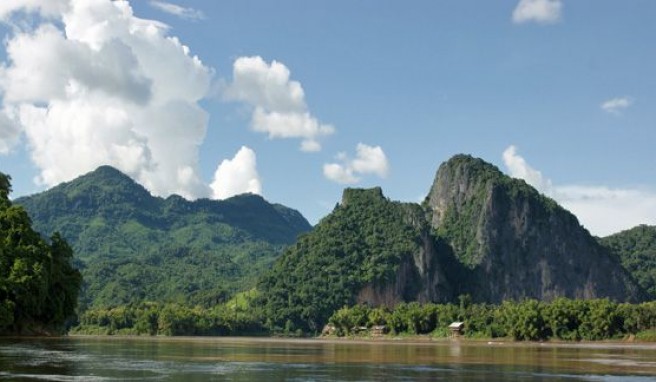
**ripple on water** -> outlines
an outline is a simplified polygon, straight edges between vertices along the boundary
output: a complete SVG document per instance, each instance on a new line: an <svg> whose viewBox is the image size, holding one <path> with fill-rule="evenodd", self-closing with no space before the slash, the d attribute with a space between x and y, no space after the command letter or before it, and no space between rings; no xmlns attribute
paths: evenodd
<svg viewBox="0 0 656 382"><path fill-rule="evenodd" d="M120 379L109 377L103 377L91 375L77 376L72 376L53 374L36 374L20 373L0 372L0 379L8 379L12 380L19 379L25 379L49 381L74 382L83 381L94 382L117 381ZM130 379L121 378L120 380L124 381ZM137 378L132 380L138 380Z"/></svg>
<svg viewBox="0 0 656 382"><path fill-rule="evenodd" d="M0 380L85 381L135 381L140 380L193 382L210 380L227 381L249 381L254 380L296 382L306 381L325 382L394 381L406 382L451 381L507 382L544 381L637 382L656 381L655 377L645 376L593 375L596 369L591 363L619 366L603 370L631 370L642 367L653 370L654 365L653 352L643 352L639 354L619 355L597 353L596 349L580 358L570 360L567 352L561 360L578 364L580 368L561 369L551 374L549 368L538 368L533 365L512 365L488 363L455 363L439 358L427 360L425 364L411 364L389 359L379 362L372 360L368 362L324 362L306 362L305 358L293 363L271 362L267 359L260 362L245 362L230 360L230 354L224 348L214 354L201 346L195 355L193 349L188 353L176 344L165 343L151 352L134 346L132 342L122 347L92 347L78 346L83 340L69 344L35 342L0 346L0 370L5 365L11 365L12 369L0 371ZM588 374L571 374L570 370L584 370ZM241 348L230 351L237 352L233 358L239 359Z"/></svg>

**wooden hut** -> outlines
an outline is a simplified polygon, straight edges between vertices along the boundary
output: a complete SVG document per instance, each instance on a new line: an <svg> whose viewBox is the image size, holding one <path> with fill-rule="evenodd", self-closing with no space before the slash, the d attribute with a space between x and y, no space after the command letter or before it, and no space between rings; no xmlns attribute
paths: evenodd
<svg viewBox="0 0 656 382"><path fill-rule="evenodd" d="M374 325L371 330L371 331L372 336L381 336L388 333L389 331L389 329L384 325Z"/></svg>
<svg viewBox="0 0 656 382"><path fill-rule="evenodd" d="M336 332L336 327L332 324L327 324L323 327L322 332L322 336L327 336L334 335Z"/></svg>
<svg viewBox="0 0 656 382"><path fill-rule="evenodd" d="M453 322L447 327L450 331L451 335L451 337L457 337L463 334L464 326L464 322Z"/></svg>

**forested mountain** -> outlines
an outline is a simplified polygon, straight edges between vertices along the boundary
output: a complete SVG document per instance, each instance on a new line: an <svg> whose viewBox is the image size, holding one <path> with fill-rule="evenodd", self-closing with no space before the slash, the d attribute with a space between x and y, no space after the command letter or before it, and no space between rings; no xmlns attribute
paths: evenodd
<svg viewBox="0 0 656 382"><path fill-rule="evenodd" d="M12 203L8 196L11 190L10 177L0 172L0 334L35 334L54 331L58 332L62 330L68 319L74 316L81 279L80 273L72 267L72 251L64 239L56 233L49 240L45 240L32 229L30 220L23 208Z"/></svg>
<svg viewBox="0 0 656 382"><path fill-rule="evenodd" d="M597 242L578 222L576 217L522 181L506 176L493 165L467 155L458 155L440 166L428 196L421 205L388 201L379 189L345 191L342 202L309 233L287 250L259 285L270 328L315 330L336 310L345 305L364 303L373 306L392 306L401 301L453 301L460 295L468 295L476 302L499 303L505 300L531 298L549 301L559 297L580 298L609 298L619 301L640 301L648 296L622 267L616 256Z"/></svg>
<svg viewBox="0 0 656 382"><path fill-rule="evenodd" d="M642 287L648 291L652 296L656 296L656 226L641 225L600 239L601 243L619 255L622 265L632 274Z"/></svg>
<svg viewBox="0 0 656 382"><path fill-rule="evenodd" d="M103 166L92 172L39 194L18 199L14 203L24 206L32 219L35 230L46 236L58 231L71 244L85 280L81 300L83 308L92 305L112 305L144 300L185 302L193 304L210 305L222 300L235 291L252 287L260 273L270 266L285 246L294 242L299 234L312 228L301 214L284 206L269 203L259 196L246 194L220 201L206 200L188 201L178 196L172 196L165 199L151 196L148 191L121 172L109 166Z"/></svg>
<svg viewBox="0 0 656 382"><path fill-rule="evenodd" d="M348 189L344 191L342 202L308 234L302 236L297 243L290 247L258 286L267 301L265 315L270 320L270 324L289 331L299 329L317 331L337 308L357 302L366 302L391 306L404 300L445 301L450 297L449 286L441 284L444 278L435 259L425 256L433 251L422 209L416 204L392 202L384 197L380 188L366 190Z"/></svg>
<svg viewBox="0 0 656 382"><path fill-rule="evenodd" d="M644 298L644 292L623 268L617 259L580 225L576 217L553 200L541 194L522 180L510 178L494 166L480 159L458 154L440 167L425 203L433 229L438 237L446 242L459 262L468 270L460 276L456 289L458 294L467 293L481 301L498 303L507 299L536 298L542 300L551 300L557 297L582 298L586 299L604 297L620 301L638 301Z"/></svg>
<svg viewBox="0 0 656 382"><path fill-rule="evenodd" d="M280 205L270 204L257 195L242 195L222 201L199 200L191 202L177 196L157 199L121 172L107 166L40 194L14 201L29 211L35 229L46 237L60 231L76 252L76 261L85 279L81 296L82 309L129 304L131 308L186 306L178 312L197 312L188 306L204 306L220 327L226 315L235 314L224 302L236 292L257 286L243 309L248 319L237 321L250 327L290 333L318 331L338 309L352 304L391 307L407 301L497 303L507 300L533 299L551 301L562 297L588 299L607 298L617 301L641 301L649 297L645 289L654 290L655 227L642 226L598 241L581 226L575 216L522 181L508 177L491 164L467 155L458 155L441 165L423 204L394 202L385 197L381 189L345 189L341 202L313 230L300 213ZM105 310L101 308L84 316L88 325ZM146 300L173 305L130 304ZM212 329L179 333L216 333ZM53 247L62 240L59 236L52 237ZM184 314L172 321L187 322ZM218 332L235 333L235 328ZM121 312L124 307L106 312Z"/></svg>

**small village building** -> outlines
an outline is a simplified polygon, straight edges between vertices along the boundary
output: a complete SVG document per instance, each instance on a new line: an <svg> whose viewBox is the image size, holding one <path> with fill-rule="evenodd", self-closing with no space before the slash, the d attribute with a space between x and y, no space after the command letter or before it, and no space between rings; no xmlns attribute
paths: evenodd
<svg viewBox="0 0 656 382"><path fill-rule="evenodd" d="M327 324L323 327L322 332L322 336L327 336L334 335L336 331L336 329L335 325L331 324Z"/></svg>
<svg viewBox="0 0 656 382"><path fill-rule="evenodd" d="M450 331L451 335L451 337L457 337L462 335L464 330L464 322L453 322L447 327Z"/></svg>
<svg viewBox="0 0 656 382"><path fill-rule="evenodd" d="M386 334L390 331L389 330L386 325L375 325L371 328L371 332L372 336L381 336Z"/></svg>

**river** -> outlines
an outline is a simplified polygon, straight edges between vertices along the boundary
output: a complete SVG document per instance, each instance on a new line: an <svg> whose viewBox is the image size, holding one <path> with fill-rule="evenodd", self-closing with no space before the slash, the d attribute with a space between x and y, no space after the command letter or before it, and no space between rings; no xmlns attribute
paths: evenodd
<svg viewBox="0 0 656 382"><path fill-rule="evenodd" d="M397 341L297 340L246 338L162 337L67 337L61 338L23 339L0 338L0 381L186 381L482 381L586 381L631 382L656 381L656 344L614 344L606 343L576 344L496 343L459 341L419 342Z"/></svg>

